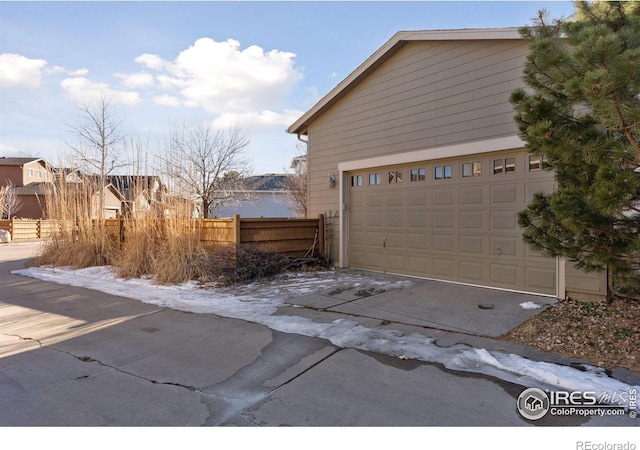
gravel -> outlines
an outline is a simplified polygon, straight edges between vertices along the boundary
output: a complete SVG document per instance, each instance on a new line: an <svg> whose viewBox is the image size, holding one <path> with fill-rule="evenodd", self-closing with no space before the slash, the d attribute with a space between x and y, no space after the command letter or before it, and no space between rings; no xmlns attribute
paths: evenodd
<svg viewBox="0 0 640 450"><path fill-rule="evenodd" d="M608 302L585 302L568 299L558 303L501 337L504 340L532 346L543 351L554 353L567 357L574 357L605 369L626 368L634 374L640 376L640 301L618 298Z"/></svg>

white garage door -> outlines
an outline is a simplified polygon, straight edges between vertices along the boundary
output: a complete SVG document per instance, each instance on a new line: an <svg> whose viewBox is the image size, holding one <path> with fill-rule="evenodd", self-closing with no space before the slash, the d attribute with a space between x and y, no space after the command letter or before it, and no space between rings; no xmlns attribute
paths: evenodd
<svg viewBox="0 0 640 450"><path fill-rule="evenodd" d="M368 169L349 173L348 211L348 262L351 267L543 294L556 295L556 260L537 255L524 244L517 223L517 212L524 208L535 192L553 190L553 174L540 169L540 160L523 152L504 152Z"/></svg>

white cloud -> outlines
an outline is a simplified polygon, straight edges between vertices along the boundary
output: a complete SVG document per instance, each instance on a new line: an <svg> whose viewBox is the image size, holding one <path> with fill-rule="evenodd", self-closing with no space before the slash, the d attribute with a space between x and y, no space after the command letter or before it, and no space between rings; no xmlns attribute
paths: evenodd
<svg viewBox="0 0 640 450"><path fill-rule="evenodd" d="M276 112L269 110L261 110L263 111L249 112L239 114L231 113L224 113L212 121L214 127L225 128L238 124L248 128L254 128L277 126L287 127L298 119L303 113L303 111L295 110L286 110L283 112Z"/></svg>
<svg viewBox="0 0 640 450"><path fill-rule="evenodd" d="M113 104L121 104L129 106L134 106L142 102L142 100L137 92L112 90L107 84L94 82L84 77L65 78L61 83L61 86L73 100L79 103L86 102L99 97L103 94L110 99Z"/></svg>
<svg viewBox="0 0 640 450"><path fill-rule="evenodd" d="M61 66L54 66L46 69L46 75L52 75L62 73L74 77L80 77L85 76L89 73L88 69L84 68L73 71L68 70Z"/></svg>
<svg viewBox="0 0 640 450"><path fill-rule="evenodd" d="M139 56L139 57L135 58L135 62L144 66L151 69L160 70L165 67L166 63L161 57L157 55L149 54L145 53L145 54Z"/></svg>
<svg viewBox="0 0 640 450"><path fill-rule="evenodd" d="M179 106L183 103L181 101L178 97L167 95L160 95L162 96L158 96L154 97L154 102L159 105L166 106Z"/></svg>
<svg viewBox="0 0 640 450"><path fill-rule="evenodd" d="M152 75L146 72L138 72L140 73L128 74L114 74L122 80L122 84L126 87L134 89L151 87L154 83L154 79Z"/></svg>
<svg viewBox="0 0 640 450"><path fill-rule="evenodd" d="M143 54L134 60L141 65L159 72L156 77L159 88L165 91L164 95L158 95L155 100L164 104L183 105L203 108L214 115L252 118L262 123L271 123L278 122L288 113L277 113L268 111L284 98L301 78L301 74L294 66L295 54L276 50L266 52L260 47L254 45L242 50L239 41L231 39L221 42L208 38L197 39L193 45L179 54L173 62L164 60L159 55Z"/></svg>
<svg viewBox="0 0 640 450"><path fill-rule="evenodd" d="M21 88L35 89L39 87L41 83L42 69L46 66L47 62L41 59L31 59L21 55L6 53L0 55L0 89Z"/></svg>

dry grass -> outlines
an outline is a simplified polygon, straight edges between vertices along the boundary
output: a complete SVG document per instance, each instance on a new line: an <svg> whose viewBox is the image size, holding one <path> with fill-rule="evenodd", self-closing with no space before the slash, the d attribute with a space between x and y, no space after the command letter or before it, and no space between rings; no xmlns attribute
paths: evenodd
<svg viewBox="0 0 640 450"><path fill-rule="evenodd" d="M126 278L149 276L159 283L179 283L200 277L206 253L199 242L190 217L191 211L185 202L175 200L164 209L171 211L171 217L160 217L156 210L142 213L134 220L126 220L127 236L123 246L117 229L108 229L103 220L99 219L99 206L97 202L99 187L96 181L88 179L78 183L69 183L59 180L52 184L46 198L48 218L58 220L65 225L48 241L44 244L39 255L32 261L31 265L69 266L76 269L94 266L110 265L115 267L118 276Z"/></svg>

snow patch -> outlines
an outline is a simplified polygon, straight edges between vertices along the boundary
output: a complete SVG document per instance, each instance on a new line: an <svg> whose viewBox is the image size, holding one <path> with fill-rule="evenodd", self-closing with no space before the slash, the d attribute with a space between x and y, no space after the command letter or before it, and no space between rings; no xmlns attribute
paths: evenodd
<svg viewBox="0 0 640 450"><path fill-rule="evenodd" d="M527 302L520 303L521 308L524 309L539 309L543 306L530 301L529 301Z"/></svg>
<svg viewBox="0 0 640 450"><path fill-rule="evenodd" d="M343 274L330 271L282 276L272 280L227 288L204 289L194 282L167 286L156 285L147 279L118 279L111 267L96 267L78 270L49 267L34 267L11 272L12 273L67 285L78 286L127 297L149 304L195 313L206 313L258 323L277 331L325 339L339 347L360 349L389 355L404 359L413 359L441 364L448 369L484 374L527 387L537 387L542 389L587 390L605 393L614 398L628 398L629 389L639 390L640 386L631 386L608 376L604 370L586 365L585 370L544 362L530 360L521 356L458 344L444 348L437 346L434 339L418 333L406 335L397 330L365 327L352 320L339 319L329 323L317 323L310 319L296 316L272 315L290 298L325 289L360 286L375 286L385 290L397 289L413 285L411 281L386 282L372 277L350 274ZM531 302L524 302L522 308L541 307Z"/></svg>

